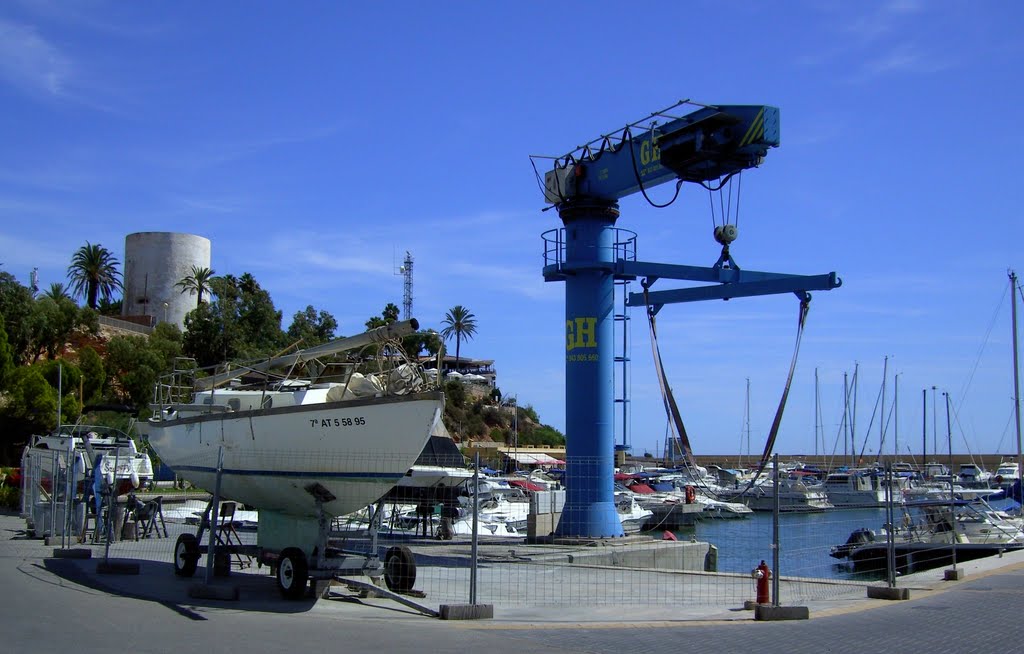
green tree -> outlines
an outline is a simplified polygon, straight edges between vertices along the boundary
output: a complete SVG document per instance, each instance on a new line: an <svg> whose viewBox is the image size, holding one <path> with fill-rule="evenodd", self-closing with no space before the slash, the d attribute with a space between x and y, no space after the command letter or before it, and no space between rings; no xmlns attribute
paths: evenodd
<svg viewBox="0 0 1024 654"><path fill-rule="evenodd" d="M446 341L454 337L456 341L456 359L455 368L459 368L461 341L464 338L468 340L475 336L477 328L475 315L461 305L455 305L447 314L442 322L446 326L440 331L441 335Z"/></svg>
<svg viewBox="0 0 1024 654"><path fill-rule="evenodd" d="M82 307L78 310L77 319L77 329L92 336L99 336L99 312L88 307Z"/></svg>
<svg viewBox="0 0 1024 654"><path fill-rule="evenodd" d="M7 334L4 324L3 316L0 314L0 391L5 389L8 381L12 376L15 366L11 347L8 341Z"/></svg>
<svg viewBox="0 0 1024 654"><path fill-rule="evenodd" d="M140 407L146 406L153 394L153 388L159 376L166 368L164 356L159 349L151 347L148 339L140 336L119 336L112 337L107 346L106 367L113 380L111 387L115 391L118 400Z"/></svg>
<svg viewBox="0 0 1024 654"><path fill-rule="evenodd" d="M173 368L175 360L182 355L183 347L183 334L176 324L169 323L160 323L155 327L148 340L149 347L159 355L162 361L161 372L170 372Z"/></svg>
<svg viewBox="0 0 1024 654"><path fill-rule="evenodd" d="M276 309L268 292L260 287L251 273L245 273L238 279L239 299L237 315L240 330L242 356L248 358L260 358L270 356L284 346L285 336L281 328L282 313Z"/></svg>
<svg viewBox="0 0 1024 654"><path fill-rule="evenodd" d="M232 335L233 324L226 324L226 319L221 313L218 302L201 305L186 315L184 320L185 330L183 340L183 350L186 355L196 360L197 365L204 368L233 359L237 356Z"/></svg>
<svg viewBox="0 0 1024 654"><path fill-rule="evenodd" d="M47 291L44 295L56 301L62 298L71 299L63 283L55 282L51 283Z"/></svg>
<svg viewBox="0 0 1024 654"><path fill-rule="evenodd" d="M67 274L75 297L85 297L87 306L96 310L98 298L110 299L114 292L122 288L120 274L117 269L118 261L107 249L100 245L87 243L76 251L67 270Z"/></svg>
<svg viewBox="0 0 1024 654"><path fill-rule="evenodd" d="M402 344L403 348L409 357L414 359L419 357L424 350L431 356L435 356L441 349L443 342L439 334L434 330L429 330L416 332L402 339Z"/></svg>
<svg viewBox="0 0 1024 654"><path fill-rule="evenodd" d="M245 273L239 278L229 275L212 278L211 285L214 301L202 304L185 317L184 353L196 360L199 366L204 367L239 358L243 359L264 358L272 355L284 345L286 337L280 326L282 313L276 310L268 292L262 289L251 274Z"/></svg>
<svg viewBox="0 0 1024 654"><path fill-rule="evenodd" d="M369 319L365 323L367 330L373 329L397 322L400 315L400 309L393 303L388 303L383 310L380 316L374 316Z"/></svg>
<svg viewBox="0 0 1024 654"><path fill-rule="evenodd" d="M65 394L73 391L77 393L82 376L80 369L75 364L63 359L55 359L36 364L46 380L56 390L61 390Z"/></svg>
<svg viewBox="0 0 1024 654"><path fill-rule="evenodd" d="M301 341L300 348L306 348L330 341L335 338L334 334L338 326L336 319L328 312L324 310L317 312L312 305L308 305L304 311L296 312L293 317L292 322L287 331L288 338L291 343Z"/></svg>
<svg viewBox="0 0 1024 654"><path fill-rule="evenodd" d="M193 265L189 274L185 277L175 284L182 294L187 292L191 295L197 295L197 307L202 304L204 293L209 294L211 290L210 283L216 272L210 268L197 266Z"/></svg>
<svg viewBox="0 0 1024 654"><path fill-rule="evenodd" d="M44 352L50 360L61 354L72 334L79 325L80 313L76 304L68 297L52 298L48 295L44 295L35 301L30 321L32 335L31 360L35 363Z"/></svg>
<svg viewBox="0 0 1024 654"><path fill-rule="evenodd" d="M106 378L105 367L102 359L93 347L85 346L78 351L78 367L82 374L82 404L98 403L102 398L102 394L106 384Z"/></svg>
<svg viewBox="0 0 1024 654"><path fill-rule="evenodd" d="M532 429L524 430L519 430L519 445L565 446L565 438L563 434L549 425L540 425Z"/></svg>
<svg viewBox="0 0 1024 654"><path fill-rule="evenodd" d="M57 418L62 423L74 422L80 416L82 403L77 395L82 376L80 371L76 365L64 359L53 360L51 359L34 365L41 373L46 381L55 392L60 393L61 401L59 406L60 414Z"/></svg>
<svg viewBox="0 0 1024 654"><path fill-rule="evenodd" d="M123 300L120 298L114 301L105 298L101 298L98 304L97 310L100 315L113 317L117 317L122 315Z"/></svg>
<svg viewBox="0 0 1024 654"><path fill-rule="evenodd" d="M31 317L35 303L31 290L18 282L13 276L5 272L0 272L0 315L4 316L4 325L11 350L12 360L16 366L25 364L31 358L30 349L32 342Z"/></svg>
<svg viewBox="0 0 1024 654"><path fill-rule="evenodd" d="M56 426L57 392L46 380L38 366L23 366L15 369L8 387L8 401L3 413L14 423L11 436L19 443L32 433L47 433Z"/></svg>

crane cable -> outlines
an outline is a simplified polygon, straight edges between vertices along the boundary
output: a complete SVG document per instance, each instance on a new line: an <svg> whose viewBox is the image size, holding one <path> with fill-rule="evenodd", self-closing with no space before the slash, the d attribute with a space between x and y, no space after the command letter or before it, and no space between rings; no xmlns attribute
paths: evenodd
<svg viewBox="0 0 1024 654"><path fill-rule="evenodd" d="M645 306L646 306L655 368L665 407L669 420L674 426L678 434L686 467L696 470L697 465L689 439L682 421L681 415L673 393L667 382L657 338L655 309L649 300L649 284L645 279L643 283ZM762 474L771 456L781 423L795 371L806 320L809 310L810 294L805 292L800 297L797 332L794 349L784 389L755 475L739 495L747 493L756 483Z"/></svg>
<svg viewBox="0 0 1024 654"><path fill-rule="evenodd" d="M668 418L678 435L686 465L696 468L696 462L693 456L692 448L673 393L667 382L658 343L656 322L654 306L649 303L649 285L645 280L642 285L647 313L654 364L663 401Z"/></svg>

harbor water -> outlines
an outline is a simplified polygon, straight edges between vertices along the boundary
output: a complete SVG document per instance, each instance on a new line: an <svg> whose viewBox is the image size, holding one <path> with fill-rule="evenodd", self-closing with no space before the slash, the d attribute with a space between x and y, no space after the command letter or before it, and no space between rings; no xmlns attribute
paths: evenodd
<svg viewBox="0 0 1024 654"><path fill-rule="evenodd" d="M830 547L845 543L854 530L863 528L875 531L881 530L887 520L885 508L867 508L841 509L837 508L821 512L780 514L779 533L779 567L783 576L791 576L866 581L884 579L884 572L855 572L847 561L830 557ZM690 527L682 528L673 532L678 539L708 541L718 548L717 571L722 572L748 573L764 559L771 566L773 559L772 542L773 524L771 512L756 512L748 518L727 520L703 520ZM1020 506L1011 500L991 501L992 508L1014 511L1019 510ZM902 520L902 507L896 507L894 520Z"/></svg>
<svg viewBox="0 0 1024 654"><path fill-rule="evenodd" d="M808 513L784 513L780 515L779 532L780 536L779 567L782 575L867 581L879 579L883 576L875 573L854 573L850 565L829 555L831 546L845 543L851 532L858 528L881 529L885 521L885 508L861 508ZM764 559L771 567L773 563L772 541L773 521L771 512L755 512L750 518L726 520L701 520L691 527L682 528L674 532L678 539L708 541L718 547L718 572L748 573Z"/></svg>

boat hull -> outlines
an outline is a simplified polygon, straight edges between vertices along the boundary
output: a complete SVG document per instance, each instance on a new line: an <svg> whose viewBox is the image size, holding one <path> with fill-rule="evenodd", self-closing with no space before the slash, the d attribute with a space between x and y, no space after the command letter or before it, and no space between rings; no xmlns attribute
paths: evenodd
<svg viewBox="0 0 1024 654"><path fill-rule="evenodd" d="M219 452L223 452L220 495L255 508L300 517L317 515L317 505L308 489L317 484L329 493L323 507L328 516L339 516L359 510L387 493L415 463L444 407L443 393L437 392L221 413L189 414L185 412L166 413L149 422L149 442L165 464L194 485L213 492L216 483Z"/></svg>

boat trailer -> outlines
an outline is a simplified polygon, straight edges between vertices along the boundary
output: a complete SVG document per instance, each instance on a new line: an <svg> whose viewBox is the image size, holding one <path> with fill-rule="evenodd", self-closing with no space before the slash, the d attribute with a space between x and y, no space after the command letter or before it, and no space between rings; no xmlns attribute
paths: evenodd
<svg viewBox="0 0 1024 654"><path fill-rule="evenodd" d="M373 507L369 522L370 549L369 553L332 546L344 534L332 530L332 518L323 509L323 505L337 499L325 486L315 483L304 489L311 494L316 505L317 537L313 547L288 546L280 549L240 543L220 535L218 516L219 499L214 497L208 502L195 533L185 532L178 537L174 550L174 573L181 577L193 577L202 556L207 555L207 583L211 567L215 576L227 576L230 571L232 557L247 557L269 566L281 595L284 599L297 600L307 595L308 590L317 591L317 582L337 581L368 596L388 598L433 617L438 617L440 613L410 600L416 578L416 563L412 552L407 546L393 546L388 548L382 560L378 554L377 534L383 512L383 498ZM206 530L211 532L208 538L208 544L202 544ZM350 577L368 577L369 582ZM313 556L307 557L306 551L311 551ZM381 586L382 577L386 588Z"/></svg>

